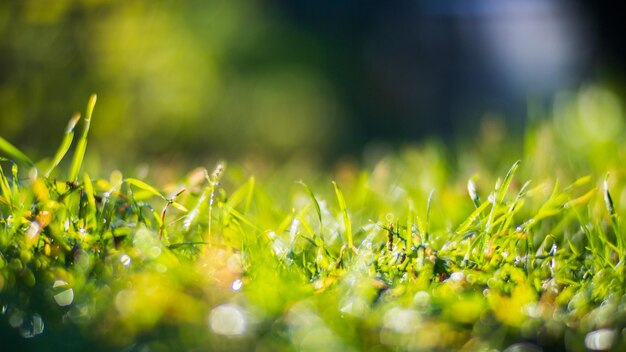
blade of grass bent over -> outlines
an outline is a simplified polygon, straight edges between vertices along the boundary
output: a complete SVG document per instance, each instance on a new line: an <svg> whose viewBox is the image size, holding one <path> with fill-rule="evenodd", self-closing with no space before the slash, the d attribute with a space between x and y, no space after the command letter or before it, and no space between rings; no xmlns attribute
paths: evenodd
<svg viewBox="0 0 626 352"><path fill-rule="evenodd" d="M0 136L0 152L1 152L11 159L17 162L21 162L25 163L29 165L34 165L30 158L9 142Z"/></svg>
<svg viewBox="0 0 626 352"><path fill-rule="evenodd" d="M80 113L75 113L69 121L62 141L54 156L53 161L44 174L47 179L53 170L55 169L64 157L69 149L72 143L74 137L74 133L75 127L81 117Z"/></svg>

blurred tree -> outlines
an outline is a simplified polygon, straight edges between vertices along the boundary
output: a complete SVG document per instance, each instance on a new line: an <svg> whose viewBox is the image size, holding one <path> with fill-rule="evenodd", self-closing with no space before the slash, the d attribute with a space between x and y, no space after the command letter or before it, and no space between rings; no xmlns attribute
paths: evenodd
<svg viewBox="0 0 626 352"><path fill-rule="evenodd" d="M138 1L130 2L70 0L55 2L54 8L36 1L0 3L0 97L2 134L31 153L48 155L46 148L55 143L70 114L84 106L88 94L97 91L99 98L93 129L94 152L121 162L154 157L185 157L195 159L242 156L252 149L257 154L281 157L300 151L315 150L322 154L333 148L333 136L339 131L341 107L324 72L310 64L309 54L320 55L304 34L292 31L277 20L272 8L259 1L236 0L225 2L166 2Z"/></svg>

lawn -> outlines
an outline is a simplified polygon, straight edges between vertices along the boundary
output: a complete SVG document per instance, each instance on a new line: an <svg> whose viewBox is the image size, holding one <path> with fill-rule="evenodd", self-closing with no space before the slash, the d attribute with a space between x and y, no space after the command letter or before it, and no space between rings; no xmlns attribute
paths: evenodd
<svg viewBox="0 0 626 352"><path fill-rule="evenodd" d="M92 175L84 165L90 124L99 123L95 97L91 96L84 116L74 115L64 131L59 125L60 147L47 159L34 162L6 140L0 138L0 291L2 344L16 350L112 350L137 351L206 350L343 350L463 350L467 351L626 350L626 228L624 222L626 194L626 134L621 113L605 90L593 87L562 99L549 117L529 116L522 144L490 130L463 142L457 151L437 141L400 149L368 161L339 163L335 169L314 171L305 179L290 179L289 165L257 178L235 161L183 172L176 182L156 184L115 171L107 175Z"/></svg>

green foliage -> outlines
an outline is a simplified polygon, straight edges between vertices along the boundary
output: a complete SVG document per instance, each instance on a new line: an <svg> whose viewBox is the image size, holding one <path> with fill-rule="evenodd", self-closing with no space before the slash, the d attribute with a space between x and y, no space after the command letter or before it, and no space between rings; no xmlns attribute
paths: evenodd
<svg viewBox="0 0 626 352"><path fill-rule="evenodd" d="M467 163L471 150L459 156L460 166L451 166L436 143L384 157L369 171L343 164L335 176L323 174L320 182L298 185L280 175L257 181L233 166L226 173L221 163L211 174L205 169L195 170L175 184L158 187L115 171L107 178L93 178L81 171L89 124L86 120L67 179L56 168L71 147L76 116L70 123L61 146L43 173L17 149L2 139L0 166L0 337L23 349L170 350L206 349L267 350L359 350L378 349L438 350L457 349L470 350L503 349L521 341L530 341L547 349L625 348L626 340L621 330L626 323L626 264L625 231L622 225L625 154L607 152L616 145L612 142L594 144L596 161L568 146L570 142L555 134L552 119L529 133L538 147L528 148L521 162L514 162L501 181L479 160ZM90 119L95 101L92 97L86 116ZM625 131L615 131L610 138L620 138ZM590 175L575 179L582 168ZM494 183L493 191L480 191ZM613 177L601 180L608 171Z"/></svg>

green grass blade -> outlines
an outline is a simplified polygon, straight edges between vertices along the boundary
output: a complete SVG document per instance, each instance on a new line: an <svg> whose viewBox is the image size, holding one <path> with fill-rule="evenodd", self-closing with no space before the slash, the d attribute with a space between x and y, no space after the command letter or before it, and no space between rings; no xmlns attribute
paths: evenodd
<svg viewBox="0 0 626 352"><path fill-rule="evenodd" d="M611 195L609 191L608 182L608 175L607 175L604 181L603 185L604 190L603 194L604 196L605 205L609 214L614 225L616 225L617 219L617 217L613 201Z"/></svg>
<svg viewBox="0 0 626 352"><path fill-rule="evenodd" d="M31 159L22 152L16 147L0 136L0 151L6 156L16 162L21 162L30 165L34 165Z"/></svg>
<svg viewBox="0 0 626 352"><path fill-rule="evenodd" d="M254 177L250 177L248 184L249 184L248 191L245 204L244 210L244 214L247 214L250 208L253 199L255 188L255 182L256 182Z"/></svg>
<svg viewBox="0 0 626 352"><path fill-rule="evenodd" d="M413 241L413 226L414 206L413 201L409 199L408 204L407 226L406 239L406 246L408 251L412 253Z"/></svg>
<svg viewBox="0 0 626 352"><path fill-rule="evenodd" d="M461 223L455 232L459 235L463 235L469 228L477 219L482 212L488 207L489 203L485 202L487 203L483 203L477 208Z"/></svg>
<svg viewBox="0 0 626 352"><path fill-rule="evenodd" d="M604 197L605 205L610 216L611 220L612 227L615 234L617 246L616 251L622 257L625 255L622 252L626 249L625 246L623 236L619 229L620 227L618 222L618 218L612 197L609 191L608 183L608 179L609 175L607 174L603 183L604 189Z"/></svg>
<svg viewBox="0 0 626 352"><path fill-rule="evenodd" d="M345 201L343 194L336 182L332 181L338 201L341 213L342 213L346 234L347 244L349 248L354 248L353 243L352 230L350 220L349 218Z"/></svg>
<svg viewBox="0 0 626 352"><path fill-rule="evenodd" d="M299 185L300 183L304 188L309 196L315 208L318 218L320 225L321 231L323 234L323 223L321 209L317 200L314 194L308 185L303 182L304 181L299 181Z"/></svg>
<svg viewBox="0 0 626 352"><path fill-rule="evenodd" d="M506 193L512 181L513 177L519 166L520 162L518 159L511 167L507 173L504 179L504 180L496 190L496 198L497 204L500 204L503 200Z"/></svg>
<svg viewBox="0 0 626 352"><path fill-rule="evenodd" d="M90 98L88 103L86 112L86 116L84 120L85 124L82 135L78 141L72 162L70 170L70 174L69 181L76 181L81 168L85 153L87 145L87 140L88 134L90 127L92 114L97 100L97 97L94 93Z"/></svg>
<svg viewBox="0 0 626 352"><path fill-rule="evenodd" d="M71 146L74 136L74 130L76 125L81 117L80 113L75 113L72 117L68 123L63 139L59 147L56 152L51 164L44 174L47 179L53 170L55 169L62 160Z"/></svg>
<svg viewBox="0 0 626 352"><path fill-rule="evenodd" d="M4 173L4 171L1 165L0 166L0 191L6 201L7 201L8 205L12 205L13 192L12 191L9 183ZM0 161L4 161L4 158L0 158Z"/></svg>
<svg viewBox="0 0 626 352"><path fill-rule="evenodd" d="M181 204L177 202L171 202L170 205L175 208L183 212L188 212L188 209Z"/></svg>
<svg viewBox="0 0 626 352"><path fill-rule="evenodd" d="M210 187L206 187L203 191L192 209L188 214L184 220L183 225L186 231L189 231L192 225L194 225L200 214L204 213L208 205L207 199L210 192Z"/></svg>
<svg viewBox="0 0 626 352"><path fill-rule="evenodd" d="M434 188L430 193L427 201L426 214L426 223L425 234L429 232L430 230L430 223L431 215L430 217L431 212L433 199L435 192Z"/></svg>
<svg viewBox="0 0 626 352"><path fill-rule="evenodd" d="M153 187L143 181L133 178L127 178L126 177L125 182L138 188L148 192L165 200L167 200L160 192Z"/></svg>
<svg viewBox="0 0 626 352"><path fill-rule="evenodd" d="M84 189L87 200L87 204L86 221L89 225L95 227L96 223L95 221L96 219L97 208L96 207L95 194L92 182L89 176L85 172L84 177Z"/></svg>
<svg viewBox="0 0 626 352"><path fill-rule="evenodd" d="M492 195L493 195L492 201L493 201L492 207L487 221L485 227L485 232L489 235L492 231L494 218L496 211L504 199L504 198L516 171L519 166L520 162L518 159L512 166L507 173L503 181L496 184L495 191Z"/></svg>

